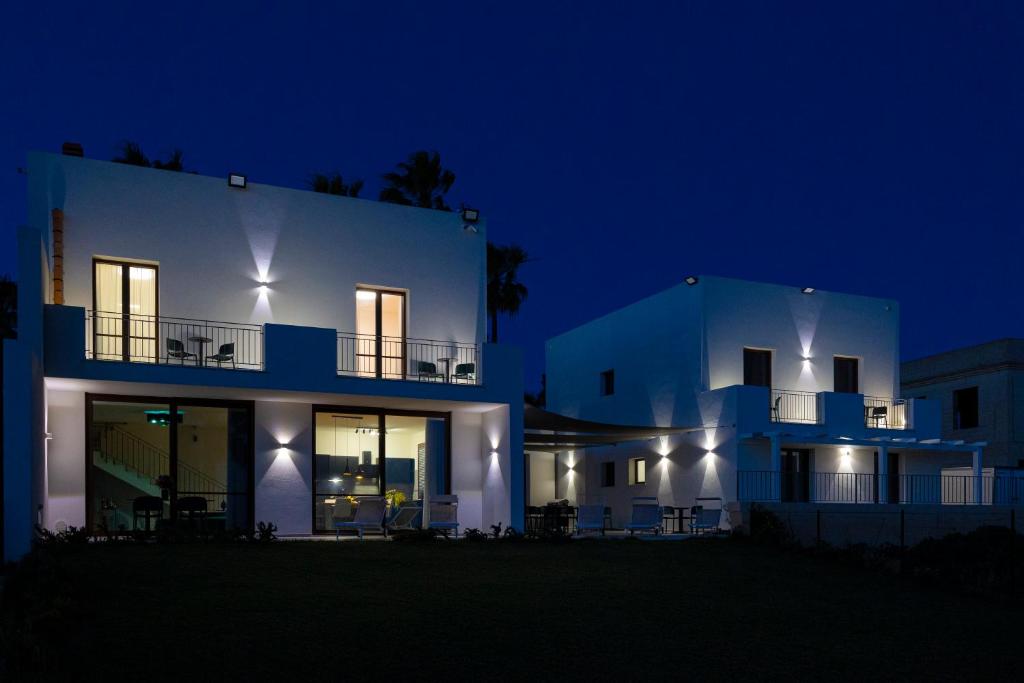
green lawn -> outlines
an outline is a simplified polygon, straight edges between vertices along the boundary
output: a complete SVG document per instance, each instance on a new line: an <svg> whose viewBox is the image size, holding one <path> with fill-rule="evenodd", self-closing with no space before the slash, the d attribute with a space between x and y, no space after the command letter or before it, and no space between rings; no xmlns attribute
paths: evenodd
<svg viewBox="0 0 1024 683"><path fill-rule="evenodd" d="M732 679L797 677L835 679L908 677L927 680L1015 676L1024 660L1020 651L1021 610L998 603L912 585L897 578L840 566L836 563L726 540L677 542L472 543L280 542L276 544L89 547L68 555L78 594L77 616L68 625L52 678L81 681L99 671L119 680L341 680L389 676L563 679L594 678Z"/></svg>

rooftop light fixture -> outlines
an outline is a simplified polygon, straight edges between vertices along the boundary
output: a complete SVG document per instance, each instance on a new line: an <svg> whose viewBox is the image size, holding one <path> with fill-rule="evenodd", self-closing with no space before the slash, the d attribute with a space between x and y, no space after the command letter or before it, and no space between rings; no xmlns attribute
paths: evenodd
<svg viewBox="0 0 1024 683"><path fill-rule="evenodd" d="M241 189L246 189L247 185L247 178L245 175L234 173L229 173L228 178L228 183L230 187Z"/></svg>
<svg viewBox="0 0 1024 683"><path fill-rule="evenodd" d="M699 282L699 277L690 275L684 278L684 282L691 287Z"/></svg>
<svg viewBox="0 0 1024 683"><path fill-rule="evenodd" d="M804 287L800 289L803 294L812 294L816 291L815 288L811 287Z"/></svg>
<svg viewBox="0 0 1024 683"><path fill-rule="evenodd" d="M478 231L475 224L479 221L480 214L479 210L467 207L463 207L461 215L464 224L463 226L464 230L471 231L475 233Z"/></svg>

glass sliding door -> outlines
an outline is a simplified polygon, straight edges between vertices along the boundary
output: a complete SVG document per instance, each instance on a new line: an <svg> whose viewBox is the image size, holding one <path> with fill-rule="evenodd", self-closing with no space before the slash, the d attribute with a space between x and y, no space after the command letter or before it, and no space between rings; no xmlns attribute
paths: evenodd
<svg viewBox="0 0 1024 683"><path fill-rule="evenodd" d="M203 523L211 530L247 529L251 527L249 491L252 472L250 439L251 417L247 407L195 406L181 403L176 448L176 505L180 516Z"/></svg>
<svg viewBox="0 0 1024 683"><path fill-rule="evenodd" d="M170 426L172 422L169 403L96 400L87 403L88 436L87 477L89 492L87 508L89 530L114 533L148 529L153 530L171 517L171 443Z"/></svg>
<svg viewBox="0 0 1024 683"><path fill-rule="evenodd" d="M405 296L403 292L358 288L356 294L356 349L357 373L361 376L399 379L405 377Z"/></svg>
<svg viewBox="0 0 1024 683"><path fill-rule="evenodd" d="M96 259L94 263L93 340L94 357L98 359L130 361L156 362L158 350L158 271L155 265L139 264Z"/></svg>
<svg viewBox="0 0 1024 683"><path fill-rule="evenodd" d="M336 523L352 520L362 497L385 495L388 506L387 519L404 526L418 526L423 522L422 507L432 493L447 493L449 419L444 413L413 413L391 414L383 410L348 411L340 408L323 407L315 409L314 510L314 532L334 532Z"/></svg>
<svg viewBox="0 0 1024 683"><path fill-rule="evenodd" d="M128 397L86 395L86 416L88 437L87 470L87 524L90 531L118 533L156 529L174 523L186 523L203 532L252 529L253 472L252 405L248 402L170 399L166 402Z"/></svg>

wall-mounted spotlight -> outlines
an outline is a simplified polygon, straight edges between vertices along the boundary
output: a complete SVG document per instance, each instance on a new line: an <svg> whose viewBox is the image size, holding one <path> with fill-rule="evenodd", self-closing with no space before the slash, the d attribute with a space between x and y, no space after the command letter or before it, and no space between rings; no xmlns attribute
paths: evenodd
<svg viewBox="0 0 1024 683"><path fill-rule="evenodd" d="M269 282L265 280L261 280L259 283L259 287L258 288L261 293L266 293L268 290Z"/></svg>
<svg viewBox="0 0 1024 683"><path fill-rule="evenodd" d="M816 291L814 287L802 287L800 291L804 294L812 294Z"/></svg>
<svg viewBox="0 0 1024 683"><path fill-rule="evenodd" d="M684 282L690 286L696 285L699 281L699 277L691 275L684 278Z"/></svg>
<svg viewBox="0 0 1024 683"><path fill-rule="evenodd" d="M478 232L476 224L479 220L480 214L479 210L467 207L463 207L461 214L464 229L475 233Z"/></svg>
<svg viewBox="0 0 1024 683"><path fill-rule="evenodd" d="M241 189L247 189L247 178L245 175L234 173L229 173L228 178L228 183L230 187Z"/></svg>

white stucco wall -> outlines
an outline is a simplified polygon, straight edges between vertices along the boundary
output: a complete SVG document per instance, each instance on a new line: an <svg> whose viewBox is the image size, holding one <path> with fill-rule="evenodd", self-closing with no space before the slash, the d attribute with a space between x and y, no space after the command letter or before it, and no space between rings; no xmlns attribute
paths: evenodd
<svg viewBox="0 0 1024 683"><path fill-rule="evenodd" d="M311 403L256 401L255 405L254 522L263 521L275 523L280 535L308 535L312 528L313 436Z"/></svg>
<svg viewBox="0 0 1024 683"><path fill-rule="evenodd" d="M85 398L83 393L67 391L47 391L47 431L53 435L46 446L47 472L47 499L45 525L51 529L61 522L69 526L84 527L86 523L85 490L86 457L85 428Z"/></svg>
<svg viewBox="0 0 1024 683"><path fill-rule="evenodd" d="M32 224L48 235L50 210L59 207L65 212L64 263L66 304L92 309L92 258L98 256L159 262L159 304L161 315L231 322L278 323L355 331L355 291L357 284L407 290L408 337L482 343L485 332L486 230L465 231L458 213L434 211L251 183L245 191L228 187L226 178L208 177L35 152L29 156L29 217ZM268 293L258 291L261 279L270 282Z"/></svg>

